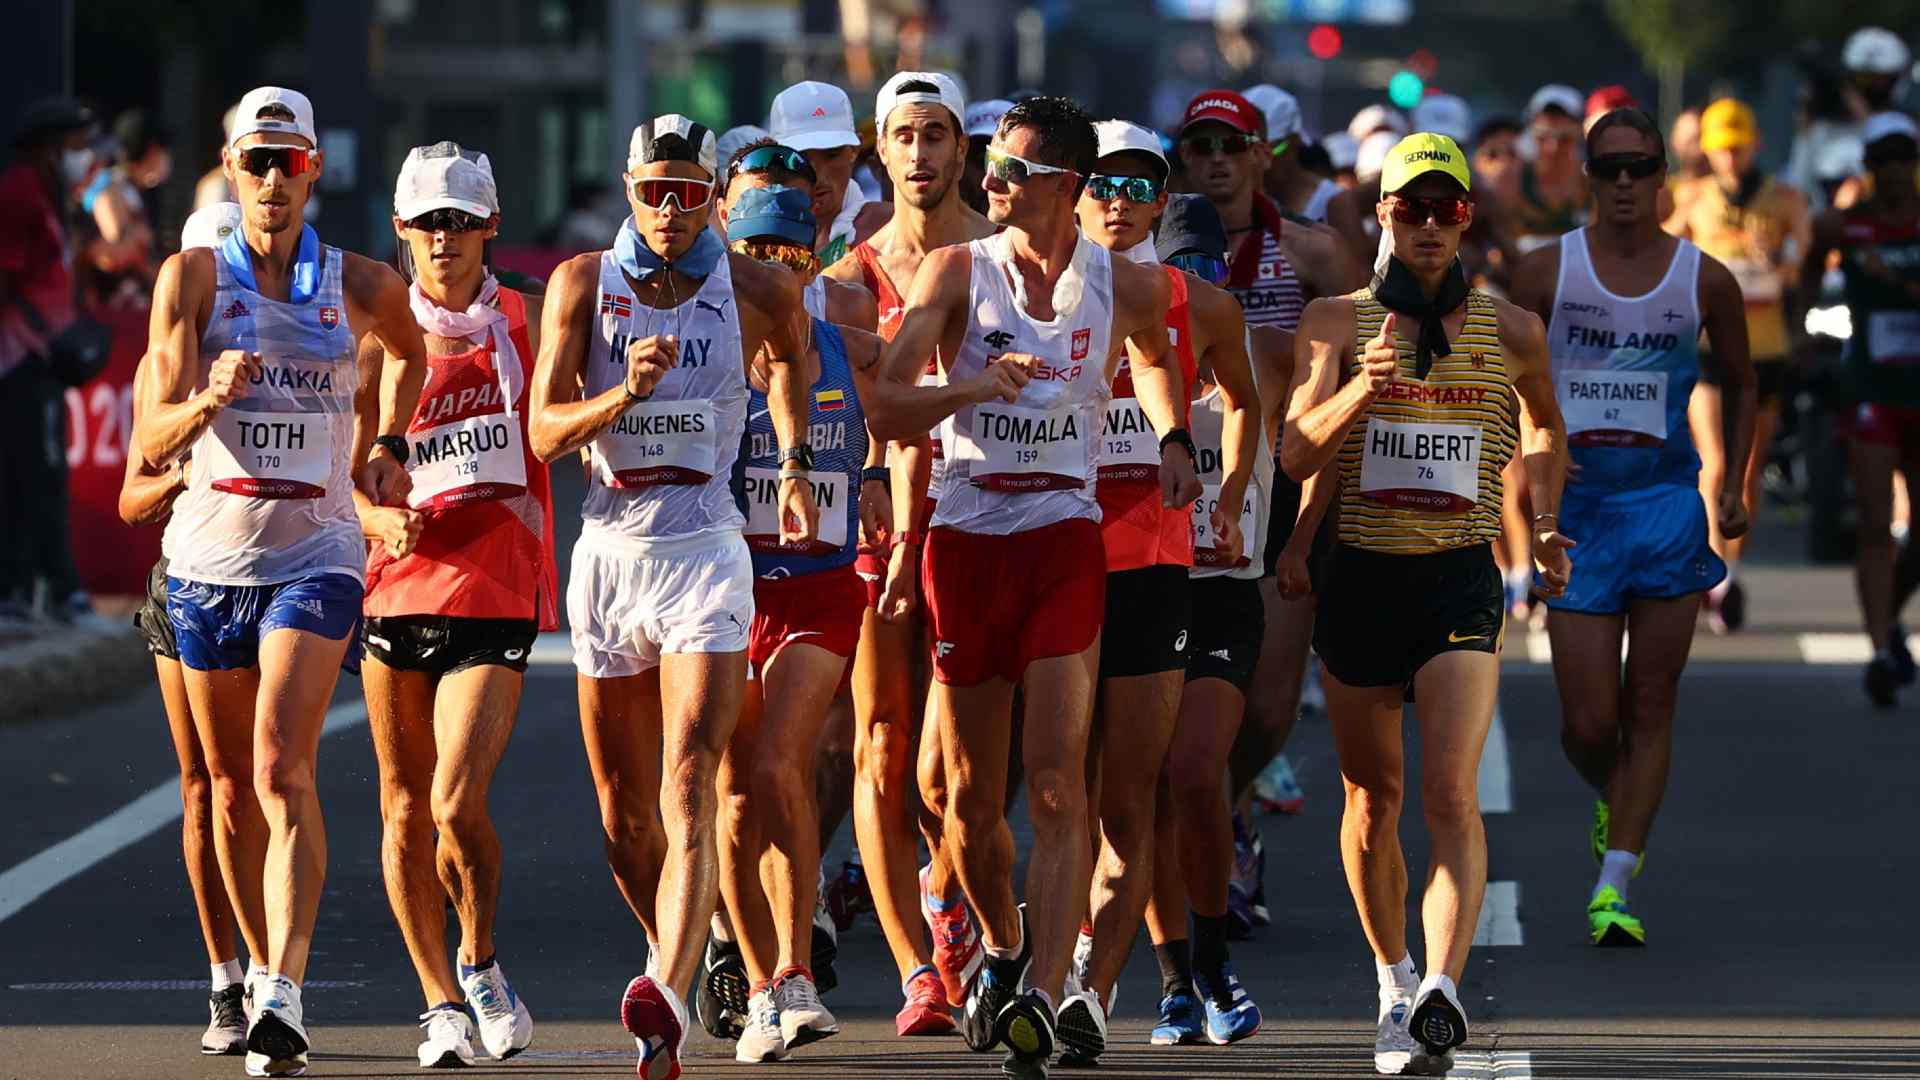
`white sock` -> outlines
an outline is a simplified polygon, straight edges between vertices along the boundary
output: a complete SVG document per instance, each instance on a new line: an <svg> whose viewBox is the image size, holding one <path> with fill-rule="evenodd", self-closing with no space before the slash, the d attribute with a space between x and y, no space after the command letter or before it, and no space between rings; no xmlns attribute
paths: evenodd
<svg viewBox="0 0 1920 1080"><path fill-rule="evenodd" d="M986 955L995 959L1008 960L1018 958L1024 946L1024 923L1017 924L1020 936L1018 936L1010 949L997 949L989 945L983 945Z"/></svg>
<svg viewBox="0 0 1920 1080"><path fill-rule="evenodd" d="M710 932L716 940L725 943L734 941L729 922L722 913L717 910L710 922Z"/></svg>
<svg viewBox="0 0 1920 1080"><path fill-rule="evenodd" d="M237 958L210 965L211 989L216 993L241 982L244 974Z"/></svg>
<svg viewBox="0 0 1920 1080"><path fill-rule="evenodd" d="M246 970L245 983L250 986L257 985L265 981L269 975L268 969L263 963L251 962Z"/></svg>
<svg viewBox="0 0 1920 1080"><path fill-rule="evenodd" d="M1595 896L1604 887L1611 886L1617 890L1623 902L1627 899L1631 877L1640 855L1629 851L1610 849L1605 852L1600 874L1594 888Z"/></svg>
<svg viewBox="0 0 1920 1080"><path fill-rule="evenodd" d="M1442 973L1434 973L1429 975L1419 988L1423 991L1434 990L1443 991L1445 996L1457 1003L1459 999L1457 987L1451 978Z"/></svg>
<svg viewBox="0 0 1920 1080"><path fill-rule="evenodd" d="M1376 960L1376 974L1379 987L1383 990L1395 989L1410 992L1419 985L1419 975L1409 954L1393 965L1383 965Z"/></svg>
<svg viewBox="0 0 1920 1080"><path fill-rule="evenodd" d="M1509 587L1519 590L1524 590L1530 588L1533 576L1531 568L1517 568L1507 573L1506 580Z"/></svg>

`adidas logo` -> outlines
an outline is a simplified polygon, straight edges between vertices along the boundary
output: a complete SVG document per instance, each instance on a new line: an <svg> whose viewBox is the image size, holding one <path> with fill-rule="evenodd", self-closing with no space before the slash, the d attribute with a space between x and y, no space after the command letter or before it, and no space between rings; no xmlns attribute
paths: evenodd
<svg viewBox="0 0 1920 1080"><path fill-rule="evenodd" d="M303 598L294 601L294 607L318 618L324 618L325 612L323 605L317 599Z"/></svg>
<svg viewBox="0 0 1920 1080"><path fill-rule="evenodd" d="M1232 661L1229 649L1220 649L1210 652L1210 657L1226 661Z"/></svg>
<svg viewBox="0 0 1920 1080"><path fill-rule="evenodd" d="M222 317L226 319L232 319L246 316L250 314L249 310L240 299L235 299L232 304L225 309Z"/></svg>
<svg viewBox="0 0 1920 1080"><path fill-rule="evenodd" d="M825 117L827 113L823 106L816 106L816 108L812 111L811 116L815 118Z"/></svg>

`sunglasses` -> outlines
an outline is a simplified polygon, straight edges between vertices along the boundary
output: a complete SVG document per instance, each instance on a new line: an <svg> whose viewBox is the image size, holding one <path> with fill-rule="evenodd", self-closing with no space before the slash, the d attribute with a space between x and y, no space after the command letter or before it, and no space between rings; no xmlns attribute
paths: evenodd
<svg viewBox="0 0 1920 1080"><path fill-rule="evenodd" d="M1616 182L1622 173L1634 181L1644 180L1655 175L1665 167L1664 159L1652 155L1638 154L1612 154L1591 159L1585 163L1585 171L1590 178L1605 182Z"/></svg>
<svg viewBox="0 0 1920 1080"><path fill-rule="evenodd" d="M1390 212L1393 220L1403 224L1423 226L1431 219L1437 226L1448 227L1460 225L1467 219L1471 205L1468 199L1460 197L1413 197L1396 195L1389 198Z"/></svg>
<svg viewBox="0 0 1920 1080"><path fill-rule="evenodd" d="M628 179L628 187L634 198L642 205L655 210L665 210L671 201L682 213L705 206L711 199L714 186L714 181L671 177L630 177Z"/></svg>
<svg viewBox="0 0 1920 1080"><path fill-rule="evenodd" d="M1228 279L1229 269L1227 262L1223 259L1200 252L1183 252L1166 260L1166 264L1194 275L1211 284L1220 285Z"/></svg>
<svg viewBox="0 0 1920 1080"><path fill-rule="evenodd" d="M1086 192L1097 201L1107 201L1123 196L1134 203L1149 204L1157 200L1164 186L1162 181L1145 177L1112 176L1103 174L1094 174L1088 177Z"/></svg>
<svg viewBox="0 0 1920 1080"><path fill-rule="evenodd" d="M1254 144L1253 137L1242 134L1232 134L1221 136L1200 135L1184 137L1181 141L1184 155L1200 157L1210 156L1215 153L1234 154L1245 152Z"/></svg>
<svg viewBox="0 0 1920 1080"><path fill-rule="evenodd" d="M310 170L317 152L309 148L281 145L263 145L241 149L236 152L239 168L253 176L263 178L277 167L285 177L302 176Z"/></svg>
<svg viewBox="0 0 1920 1080"><path fill-rule="evenodd" d="M406 228L426 232L443 232L451 234L473 232L485 229L490 222L490 218L483 218L455 208L439 208L420 215L406 222Z"/></svg>
<svg viewBox="0 0 1920 1080"><path fill-rule="evenodd" d="M803 154L788 147L777 145L764 145L737 156L730 163L727 172L728 180L741 173L756 173L768 171L785 172L803 177L810 183L817 182L817 175L813 167Z"/></svg>
<svg viewBox="0 0 1920 1080"><path fill-rule="evenodd" d="M987 175L1004 183L1024 185L1035 177L1059 174L1073 175L1076 170L1034 162L990 146L986 150L985 162Z"/></svg>
<svg viewBox="0 0 1920 1080"><path fill-rule="evenodd" d="M809 280L821 270L821 260L812 250L794 244L757 240L738 240L729 245L732 251L760 262L782 265Z"/></svg>

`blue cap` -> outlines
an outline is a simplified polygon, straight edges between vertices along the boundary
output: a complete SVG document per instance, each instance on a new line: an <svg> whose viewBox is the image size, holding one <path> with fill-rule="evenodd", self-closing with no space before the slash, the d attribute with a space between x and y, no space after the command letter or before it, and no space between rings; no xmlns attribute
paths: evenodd
<svg viewBox="0 0 1920 1080"><path fill-rule="evenodd" d="M784 187L780 188L754 188L741 192L728 212L727 233L729 241L760 239L780 239L811 250L815 241L816 223L809 192Z"/></svg>
<svg viewBox="0 0 1920 1080"><path fill-rule="evenodd" d="M1161 219L1156 239L1156 251L1162 262L1185 252L1196 252L1224 260L1227 256L1227 236L1224 224L1217 210L1209 200L1202 196L1190 194L1175 194L1170 197Z"/></svg>

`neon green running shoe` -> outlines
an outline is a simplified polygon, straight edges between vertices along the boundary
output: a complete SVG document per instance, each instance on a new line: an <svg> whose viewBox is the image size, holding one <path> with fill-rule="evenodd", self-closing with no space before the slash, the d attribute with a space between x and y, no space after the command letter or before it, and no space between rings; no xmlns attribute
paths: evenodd
<svg viewBox="0 0 1920 1080"><path fill-rule="evenodd" d="M1608 804L1602 800L1596 800L1594 806L1594 817L1591 832L1592 855L1597 866L1603 863L1605 853L1608 849L1609 835L1610 811ZM1642 852L1637 859L1632 875L1636 879L1644 867L1646 853Z"/></svg>
<svg viewBox="0 0 1920 1080"><path fill-rule="evenodd" d="M1643 947L1645 943L1645 931L1642 921L1629 912L1625 901L1613 886L1603 886L1595 894L1588 907L1591 944L1602 947Z"/></svg>

